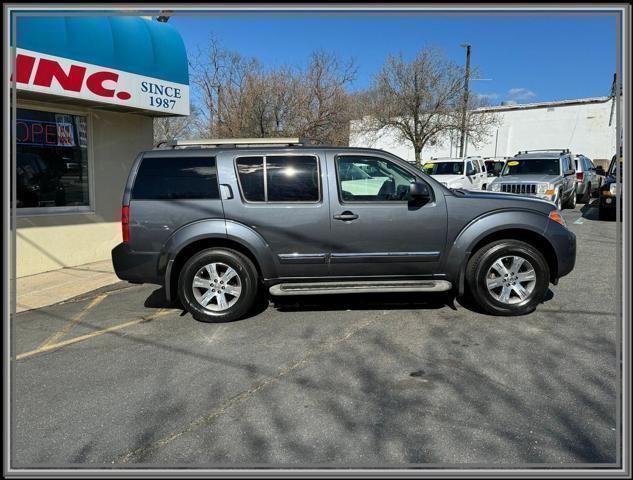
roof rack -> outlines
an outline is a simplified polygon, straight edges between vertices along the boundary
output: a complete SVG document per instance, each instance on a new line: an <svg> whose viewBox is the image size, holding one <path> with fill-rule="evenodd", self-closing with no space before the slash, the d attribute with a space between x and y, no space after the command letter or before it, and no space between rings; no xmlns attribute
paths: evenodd
<svg viewBox="0 0 633 480"><path fill-rule="evenodd" d="M159 142L156 148L164 147L173 149L180 148L188 148L192 147L201 148L228 147L273 146L290 146L313 145L317 142L308 139L284 137L282 138L243 138L221 139L201 139L181 140L165 141Z"/></svg>
<svg viewBox="0 0 633 480"><path fill-rule="evenodd" d="M562 154L565 154L570 153L570 149L563 149L557 148L559 149L541 149L529 150L519 151L517 155L522 154L524 154L536 152L558 152Z"/></svg>

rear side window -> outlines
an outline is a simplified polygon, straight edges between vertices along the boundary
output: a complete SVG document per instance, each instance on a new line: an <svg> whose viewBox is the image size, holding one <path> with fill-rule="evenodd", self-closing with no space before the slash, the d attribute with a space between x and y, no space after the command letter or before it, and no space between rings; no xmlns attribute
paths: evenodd
<svg viewBox="0 0 633 480"><path fill-rule="evenodd" d="M318 202L320 198L320 186L318 160L315 156L307 155L274 155L262 157L241 157L236 160L237 170L244 199L251 202Z"/></svg>
<svg viewBox="0 0 633 480"><path fill-rule="evenodd" d="M219 192L217 178L216 163L214 158L200 157L158 157L156 158L144 158L137 173L132 193L132 199L141 200L201 199L219 199Z"/></svg>

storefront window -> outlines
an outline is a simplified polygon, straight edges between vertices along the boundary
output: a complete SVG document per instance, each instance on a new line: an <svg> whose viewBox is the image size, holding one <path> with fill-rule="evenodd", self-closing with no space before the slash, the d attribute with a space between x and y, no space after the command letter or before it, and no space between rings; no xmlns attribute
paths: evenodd
<svg viewBox="0 0 633 480"><path fill-rule="evenodd" d="M15 133L17 149L17 208L24 208L89 207L88 158L87 118L83 116L18 108Z"/></svg>

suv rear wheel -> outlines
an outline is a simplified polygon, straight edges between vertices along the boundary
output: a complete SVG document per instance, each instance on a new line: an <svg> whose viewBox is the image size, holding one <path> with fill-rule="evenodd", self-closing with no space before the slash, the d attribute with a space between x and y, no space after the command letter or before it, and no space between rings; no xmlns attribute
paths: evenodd
<svg viewBox="0 0 633 480"><path fill-rule="evenodd" d="M532 312L543 299L549 287L549 267L543 255L530 244L515 240L499 240L484 246L473 255L467 267L466 276L471 295L477 304L487 313L495 315L503 315L510 316L526 314Z"/></svg>
<svg viewBox="0 0 633 480"><path fill-rule="evenodd" d="M205 249L192 256L184 265L179 276L178 289L179 297L186 310L190 312L195 319L205 322L223 322L232 321L240 318L248 312L256 299L258 287L258 278L256 269L250 259L238 252L230 249Z"/></svg>

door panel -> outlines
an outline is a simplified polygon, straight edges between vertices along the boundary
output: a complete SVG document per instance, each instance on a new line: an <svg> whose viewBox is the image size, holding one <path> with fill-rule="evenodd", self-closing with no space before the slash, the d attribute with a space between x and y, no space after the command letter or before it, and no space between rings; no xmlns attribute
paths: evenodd
<svg viewBox="0 0 633 480"><path fill-rule="evenodd" d="M335 276L426 276L434 273L439 265L446 236L447 219L445 201L442 192L435 192L434 199L425 204L409 201L408 186L410 182L406 177L414 178L413 174L385 157L370 155L328 152L327 161L329 176L329 193L331 208L330 275ZM394 167L390 170L382 165Z"/></svg>
<svg viewBox="0 0 633 480"><path fill-rule="evenodd" d="M253 229L261 235L270 247L279 277L288 278L327 276L328 272L327 257L330 235L329 210L327 201L328 191L324 188L326 169L322 154L312 153L293 154L275 153L250 153L246 155L224 157L219 164L220 184L229 186L233 193L231 198L223 200L226 216ZM310 165L315 165L319 168L315 170ZM266 157L266 168L262 162Z"/></svg>

